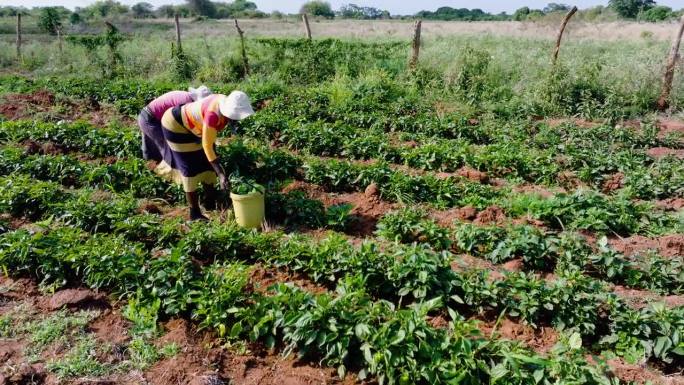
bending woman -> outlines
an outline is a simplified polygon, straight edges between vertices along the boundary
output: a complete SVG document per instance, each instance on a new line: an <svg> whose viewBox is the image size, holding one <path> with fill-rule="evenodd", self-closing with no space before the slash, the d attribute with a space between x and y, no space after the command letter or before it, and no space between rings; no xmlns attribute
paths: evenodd
<svg viewBox="0 0 684 385"><path fill-rule="evenodd" d="M200 100L205 97L211 95L211 91L205 86L201 86L196 89L190 86L189 91L170 91L156 98L145 107L141 111L138 118L138 124L141 130L142 136L142 152L144 160L154 160L158 162L162 160L162 151L165 146L161 122L164 113L170 108Z"/></svg>
<svg viewBox="0 0 684 385"><path fill-rule="evenodd" d="M206 219L200 208L196 191L200 183L204 184L205 194L205 209L214 210L216 203L215 185L217 176L222 189L229 190L228 180L215 152L216 135L233 121L238 121L254 114L247 95L240 91L234 91L229 95L214 94L198 101L169 109L164 114L161 120L164 140L162 155L163 160L154 170L159 174L183 186L190 209L191 220Z"/></svg>

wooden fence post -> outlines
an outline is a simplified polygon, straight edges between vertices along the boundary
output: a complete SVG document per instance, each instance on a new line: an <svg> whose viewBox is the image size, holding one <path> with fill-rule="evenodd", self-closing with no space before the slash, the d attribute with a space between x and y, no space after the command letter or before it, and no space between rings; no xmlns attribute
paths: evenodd
<svg viewBox="0 0 684 385"><path fill-rule="evenodd" d="M310 27L307 14L303 12L302 17L302 18L304 26L307 39L311 40L312 38Z"/></svg>
<svg viewBox="0 0 684 385"><path fill-rule="evenodd" d="M409 64L409 68L414 69L417 65L419 56L421 40L421 31L422 21L417 19L414 26L414 31L412 45L412 55Z"/></svg>
<svg viewBox="0 0 684 385"><path fill-rule="evenodd" d="M176 40L177 48L178 52L182 52L181 39L181 33L178 13L177 12L174 16L175 27L176 33Z"/></svg>
<svg viewBox="0 0 684 385"><path fill-rule="evenodd" d="M17 12L16 25L16 50L17 60L21 62L22 55L21 51L22 41L21 20L21 14Z"/></svg>
<svg viewBox="0 0 684 385"><path fill-rule="evenodd" d="M57 26L56 29L58 42L58 46L60 55L64 54L63 53L63 47L62 36L61 31L62 33L62 28L61 26Z"/></svg>
<svg viewBox="0 0 684 385"><path fill-rule="evenodd" d="M553 53L553 57L552 62L555 66L559 53L561 41L564 31L571 17L577 12L578 8L574 6L565 16L563 20L559 31L557 37L555 48Z"/></svg>
<svg viewBox="0 0 684 385"><path fill-rule="evenodd" d="M250 70L247 56L246 51L244 37L244 31L239 27L238 20L234 19L236 29L240 38L241 44L241 51L245 76L249 75Z"/></svg>
<svg viewBox="0 0 684 385"><path fill-rule="evenodd" d="M673 41L670 52L663 79L662 91L657 103L657 108L660 112L666 110L669 106L669 98L672 87L675 69L679 55L679 50L681 42L682 36L684 33L684 16L681 17L678 32Z"/></svg>

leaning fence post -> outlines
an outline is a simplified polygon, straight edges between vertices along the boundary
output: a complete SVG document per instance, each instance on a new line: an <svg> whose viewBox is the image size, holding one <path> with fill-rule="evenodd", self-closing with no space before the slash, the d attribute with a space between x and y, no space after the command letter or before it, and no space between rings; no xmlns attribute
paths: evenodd
<svg viewBox="0 0 684 385"><path fill-rule="evenodd" d="M238 20L234 19L235 26L241 42L241 51L242 57L245 76L249 75L250 70L247 56L246 51L244 39L244 31L239 27Z"/></svg>
<svg viewBox="0 0 684 385"><path fill-rule="evenodd" d="M578 8L574 6L565 16L563 20L559 31L557 36L555 48L553 53L553 57L552 62L555 66L559 53L561 41L564 31L571 17L577 12Z"/></svg>
<svg viewBox="0 0 684 385"><path fill-rule="evenodd" d="M21 14L17 12L16 25L16 49L17 61L21 61L22 56L21 51L22 41L21 20Z"/></svg>
<svg viewBox="0 0 684 385"><path fill-rule="evenodd" d="M176 43L178 52L182 52L181 39L181 31L180 27L179 16L177 12L174 16L175 29L176 33Z"/></svg>
<svg viewBox="0 0 684 385"><path fill-rule="evenodd" d="M307 39L311 40L312 38L310 27L307 14L305 13L302 14L302 19L304 26Z"/></svg>
<svg viewBox="0 0 684 385"><path fill-rule="evenodd" d="M421 29L422 21L417 19L414 26L414 31L412 45L412 55L409 64L409 68L414 69L418 62L421 40Z"/></svg>
<svg viewBox="0 0 684 385"><path fill-rule="evenodd" d="M679 55L679 50L681 42L682 36L684 33L684 16L681 17L678 32L673 41L665 71L663 78L662 92L657 102L657 110L663 111L669 107L669 98L672 87L675 69Z"/></svg>

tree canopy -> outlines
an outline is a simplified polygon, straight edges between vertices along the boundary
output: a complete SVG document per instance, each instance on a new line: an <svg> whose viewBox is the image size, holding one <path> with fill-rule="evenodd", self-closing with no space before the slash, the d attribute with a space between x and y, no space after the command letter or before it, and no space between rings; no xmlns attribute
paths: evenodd
<svg viewBox="0 0 684 385"><path fill-rule="evenodd" d="M319 16L330 19L334 18L335 14L332 9L328 2L316 0L312 0L302 5L300 13L304 14L304 13L315 16Z"/></svg>
<svg viewBox="0 0 684 385"><path fill-rule="evenodd" d="M626 18L636 18L640 12L644 12L652 8L655 4L655 0L609 0L609 6L615 10L621 17Z"/></svg>

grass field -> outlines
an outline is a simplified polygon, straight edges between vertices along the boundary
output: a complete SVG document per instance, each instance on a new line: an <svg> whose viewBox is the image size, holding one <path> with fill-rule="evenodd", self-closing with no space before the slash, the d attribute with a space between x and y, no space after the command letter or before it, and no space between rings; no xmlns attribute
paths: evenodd
<svg viewBox="0 0 684 385"><path fill-rule="evenodd" d="M120 43L89 50L66 39L61 53L54 37L28 33L21 62L16 62L11 34L2 35L0 58L0 267L0 383L249 384L681 384L684 367L684 74L678 66L668 112L654 110L674 24L571 24L557 66L551 66L553 23L425 23L419 65L408 69L410 22L314 22L314 41L299 39L301 24L290 21L244 21L250 75L245 74L233 28L228 22L184 22L183 55L172 54L173 31L167 22L117 23L125 37ZM266 187L266 227L260 231L239 228L227 206L209 212L209 223L189 223L182 191L158 177L141 157L136 115L155 95L204 82L217 92L247 91L258 113L242 122L237 135L224 134L217 151L226 172L250 178Z"/></svg>

